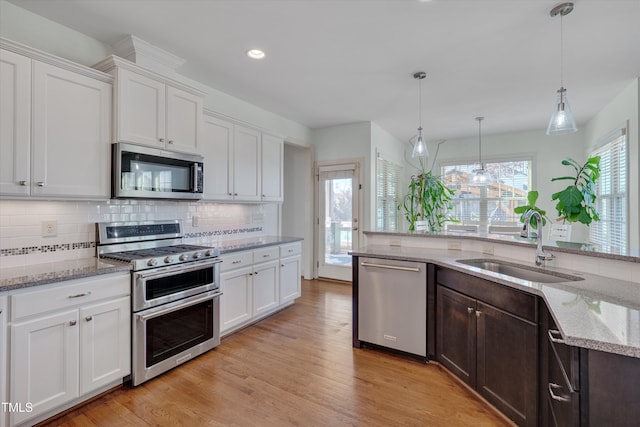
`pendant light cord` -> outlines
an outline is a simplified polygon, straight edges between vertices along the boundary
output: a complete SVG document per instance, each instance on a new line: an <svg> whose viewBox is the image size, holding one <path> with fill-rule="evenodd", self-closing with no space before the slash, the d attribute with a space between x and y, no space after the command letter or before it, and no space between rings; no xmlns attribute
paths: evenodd
<svg viewBox="0 0 640 427"><path fill-rule="evenodd" d="M419 84L419 127L421 130L422 126L422 113L421 100L421 96L422 92L421 87L422 78L418 78Z"/></svg>
<svg viewBox="0 0 640 427"><path fill-rule="evenodd" d="M479 138L479 157L480 169L484 169L484 167L482 161L481 152L482 154L481 135L481 123L484 118L482 117L476 117L477 122L478 120Z"/></svg>
<svg viewBox="0 0 640 427"><path fill-rule="evenodd" d="M561 88L563 88L564 87L563 82L563 32L563 13L560 13L560 58L561 78Z"/></svg>

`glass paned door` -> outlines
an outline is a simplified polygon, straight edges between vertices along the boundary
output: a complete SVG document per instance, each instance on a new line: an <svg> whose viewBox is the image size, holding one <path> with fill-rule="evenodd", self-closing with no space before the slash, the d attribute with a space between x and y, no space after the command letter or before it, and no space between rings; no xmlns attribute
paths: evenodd
<svg viewBox="0 0 640 427"><path fill-rule="evenodd" d="M322 277L348 281L352 279L351 256L347 253L358 246L358 202L357 198L359 185L356 172L357 164L347 164L345 165L320 166L318 177L319 211L318 225L319 229L319 243L318 276Z"/></svg>

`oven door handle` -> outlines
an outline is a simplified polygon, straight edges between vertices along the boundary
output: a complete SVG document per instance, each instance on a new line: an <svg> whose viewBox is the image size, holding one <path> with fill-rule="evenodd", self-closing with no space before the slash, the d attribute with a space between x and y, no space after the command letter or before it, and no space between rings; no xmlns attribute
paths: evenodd
<svg viewBox="0 0 640 427"><path fill-rule="evenodd" d="M178 309L186 308L200 303L222 295L222 292L217 291L212 293L207 293L206 295L189 298L176 302L177 304L170 304L170 307L162 308L146 314L136 314L137 320L142 321L146 321L153 318L158 317L177 310Z"/></svg>
<svg viewBox="0 0 640 427"><path fill-rule="evenodd" d="M184 273L202 269L212 266L223 261L219 259L209 260L199 262L195 262L191 265L187 267L176 269L173 267L166 267L163 271L157 272L147 272L149 273L141 272L135 274L137 279L143 279L160 278Z"/></svg>

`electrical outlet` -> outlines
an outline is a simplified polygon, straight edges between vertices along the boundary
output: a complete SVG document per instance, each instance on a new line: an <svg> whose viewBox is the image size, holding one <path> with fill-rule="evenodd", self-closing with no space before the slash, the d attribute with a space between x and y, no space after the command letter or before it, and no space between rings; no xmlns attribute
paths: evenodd
<svg viewBox="0 0 640 427"><path fill-rule="evenodd" d="M199 216L194 215L192 218L192 226L195 227L199 227Z"/></svg>
<svg viewBox="0 0 640 427"><path fill-rule="evenodd" d="M492 245L483 245L482 248L482 253L488 255L494 255L494 246Z"/></svg>
<svg viewBox="0 0 640 427"><path fill-rule="evenodd" d="M57 236L57 220L52 220L48 221L42 221L42 237L52 237Z"/></svg>
<svg viewBox="0 0 640 427"><path fill-rule="evenodd" d="M447 246L449 250L461 250L461 242L458 240L450 240L447 242Z"/></svg>

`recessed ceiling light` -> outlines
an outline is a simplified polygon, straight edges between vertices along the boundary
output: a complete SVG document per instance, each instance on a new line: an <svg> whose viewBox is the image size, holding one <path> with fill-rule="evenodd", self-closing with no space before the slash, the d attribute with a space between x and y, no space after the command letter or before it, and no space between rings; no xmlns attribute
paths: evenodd
<svg viewBox="0 0 640 427"><path fill-rule="evenodd" d="M265 53L261 50L257 49L251 49L247 51L246 54L249 58L256 59L262 59L265 57Z"/></svg>

